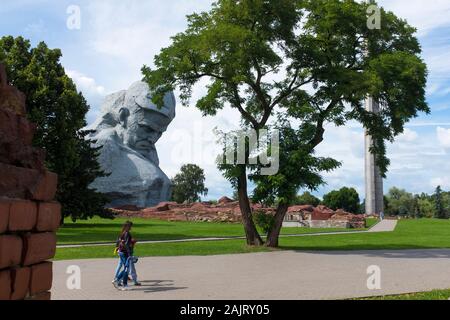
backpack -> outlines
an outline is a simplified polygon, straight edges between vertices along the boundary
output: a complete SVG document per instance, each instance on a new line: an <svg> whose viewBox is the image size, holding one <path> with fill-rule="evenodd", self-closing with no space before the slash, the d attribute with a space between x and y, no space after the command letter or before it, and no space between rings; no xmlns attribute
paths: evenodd
<svg viewBox="0 0 450 320"><path fill-rule="evenodd" d="M123 241L121 237L119 236L116 241L114 252L113 254L116 255L118 254L120 248L123 246L122 241Z"/></svg>

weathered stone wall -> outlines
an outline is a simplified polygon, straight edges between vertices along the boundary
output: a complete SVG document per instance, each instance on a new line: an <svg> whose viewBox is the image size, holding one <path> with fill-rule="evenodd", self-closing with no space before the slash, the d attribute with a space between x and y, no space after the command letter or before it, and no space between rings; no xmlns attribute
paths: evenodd
<svg viewBox="0 0 450 320"><path fill-rule="evenodd" d="M301 206L293 206L289 208L283 226L297 226L302 225L313 228L348 228L359 229L366 228L366 215L357 215L340 210L334 211L322 205L315 207L308 205L303 205Z"/></svg>
<svg viewBox="0 0 450 320"><path fill-rule="evenodd" d="M44 152L32 146L32 141L36 127L25 118L25 98L23 94L13 87L7 84L4 67L0 64L0 300L21 300L25 299L40 300L49 300L51 296L50 292L52 285L52 263L47 260L54 258L56 247L56 231L59 226L61 218L61 205L53 201L57 187L57 175L46 170L44 164Z"/></svg>
<svg viewBox="0 0 450 320"><path fill-rule="evenodd" d="M308 223L310 228L350 228L350 224L348 221L338 220L309 220Z"/></svg>

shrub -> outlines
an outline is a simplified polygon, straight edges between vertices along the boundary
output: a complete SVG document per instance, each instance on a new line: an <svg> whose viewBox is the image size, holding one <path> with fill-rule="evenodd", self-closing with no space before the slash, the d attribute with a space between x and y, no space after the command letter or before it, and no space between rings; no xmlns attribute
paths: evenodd
<svg viewBox="0 0 450 320"><path fill-rule="evenodd" d="M275 221L274 216L263 211L257 211L253 213L253 217L255 224L265 233L263 234L268 234L273 227L275 223Z"/></svg>

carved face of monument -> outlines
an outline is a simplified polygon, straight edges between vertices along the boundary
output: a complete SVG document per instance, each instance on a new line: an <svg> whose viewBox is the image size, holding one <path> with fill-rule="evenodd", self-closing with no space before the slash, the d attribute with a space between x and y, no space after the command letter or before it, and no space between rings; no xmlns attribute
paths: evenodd
<svg viewBox="0 0 450 320"><path fill-rule="evenodd" d="M90 126L85 129L92 131L88 138L93 141L94 145L100 147L99 163L105 172L110 173L108 177L97 178L92 185L97 190L108 195L111 200L107 207L116 207L124 205L134 205L141 208L153 206L161 202L169 200L171 192L171 184L170 180L159 167L159 161L155 145L174 118L176 102L173 93L167 94L164 98L164 107L158 108L151 100L152 96L147 84L143 82L136 82L128 90L124 90L108 95L103 102L101 116Z"/></svg>
<svg viewBox="0 0 450 320"><path fill-rule="evenodd" d="M173 94L167 94L164 100L165 104L162 108L158 108L151 100L152 97L147 84L139 82L132 85L125 95L124 102L119 112L119 119L122 129L120 134L124 144L140 153L146 157L151 157L151 153L155 150L155 144L166 130L168 126L175 117L175 99Z"/></svg>

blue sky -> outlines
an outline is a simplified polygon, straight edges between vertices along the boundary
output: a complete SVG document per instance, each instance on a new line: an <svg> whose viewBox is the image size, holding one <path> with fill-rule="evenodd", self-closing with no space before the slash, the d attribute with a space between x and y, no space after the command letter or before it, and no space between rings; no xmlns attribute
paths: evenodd
<svg viewBox="0 0 450 320"><path fill-rule="evenodd" d="M0 8L0 35L21 35L31 40L34 45L43 40L52 48L60 48L64 55L62 61L67 73L72 77L91 105L88 120L89 124L98 116L102 100L105 95L126 88L141 77L140 68L145 64L151 65L155 54L163 47L170 44L170 37L186 27L186 14L209 9L211 0L173 0L169 1L153 0L92 0L88 1L62 0L2 0ZM385 185L386 189L393 186L401 187L413 192L431 192L439 183L445 189L450 189L450 6L449 0L384 0L379 3L418 28L418 36L423 48L423 56L430 70L427 98L432 111L432 115L422 115L408 124L407 129L388 150L392 163ZM239 115L227 108L215 117L204 118L195 109L178 106L177 117L157 146L160 156L163 170L170 176L174 175L183 163L196 163L205 168L210 197L214 199L224 195L231 195L229 184L221 176L215 167L212 156L217 148L212 130L216 127L223 129L237 128ZM318 190L317 195L345 185L355 187L363 198L364 185L363 132L359 126L348 126L341 128L328 127L324 143L318 149L319 155L332 156L343 162L343 167L325 176L328 184ZM68 15L66 11L70 5L77 5L81 10L81 30L69 30L66 25ZM204 93L204 83L196 86L192 103Z"/></svg>

